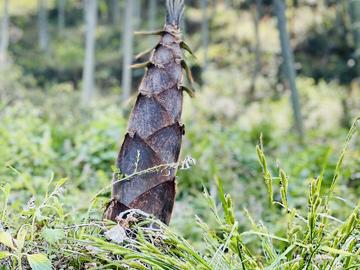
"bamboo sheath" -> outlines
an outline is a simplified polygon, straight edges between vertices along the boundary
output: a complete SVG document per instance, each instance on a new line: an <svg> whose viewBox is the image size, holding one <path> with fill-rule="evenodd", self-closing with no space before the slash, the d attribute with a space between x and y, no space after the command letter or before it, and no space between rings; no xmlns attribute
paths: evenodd
<svg viewBox="0 0 360 270"><path fill-rule="evenodd" d="M117 159L116 165L122 175L134 175L125 181L117 181L118 177L114 177L113 194L113 199L104 213L105 218L113 220L122 212L129 209L139 209L156 217L165 223L169 223L175 199L175 182L176 168L170 166L159 170L148 170L166 164L170 164L178 162L184 128L181 122L183 99L183 70L184 64L182 50L182 41L180 23L184 8L184 0L167 0L167 18L163 30L158 32L160 40L151 53L149 61L144 64L146 71L138 90L138 96L130 117L127 132ZM146 171L143 173L135 173Z"/></svg>

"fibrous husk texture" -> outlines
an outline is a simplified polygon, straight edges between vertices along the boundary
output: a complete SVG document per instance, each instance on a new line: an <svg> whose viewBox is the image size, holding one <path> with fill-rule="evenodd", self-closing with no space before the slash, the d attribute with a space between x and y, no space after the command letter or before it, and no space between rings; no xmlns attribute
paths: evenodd
<svg viewBox="0 0 360 270"><path fill-rule="evenodd" d="M168 0L166 22L163 30L159 32L161 37L159 42L151 53L149 61L146 65L146 71L143 79L139 87L139 92L129 120L128 131L123 142L116 164L122 175L133 175L129 179L122 181L115 180L113 187L113 199L105 212L105 218L115 220L120 213L131 208L139 209L155 216L165 223L169 223L175 198L175 180L176 168L170 167L161 170L148 170L165 164L172 164L178 162L184 128L180 122L181 118L183 98L182 86L183 74L182 76L183 57L181 43L180 19L183 13L184 1ZM148 172L136 174L147 170Z"/></svg>

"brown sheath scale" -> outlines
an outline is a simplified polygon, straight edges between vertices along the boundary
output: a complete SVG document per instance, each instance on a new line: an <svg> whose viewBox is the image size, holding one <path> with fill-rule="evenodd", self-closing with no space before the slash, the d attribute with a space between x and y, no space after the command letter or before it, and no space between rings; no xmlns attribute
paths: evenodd
<svg viewBox="0 0 360 270"><path fill-rule="evenodd" d="M182 48L189 49L182 41L180 23L184 8L184 0L168 0L166 22L163 30L157 32L161 37L159 42L151 53L149 61L144 64L146 71L139 88L139 92L129 120L128 130L119 153L116 164L122 175L134 175L129 179L121 181L114 177L113 194L113 199L105 211L104 217L113 220L122 212L129 209L139 209L155 216L165 223L169 223L175 199L175 179L176 169L170 168L163 170L151 170L145 173L135 174L159 166L178 162L184 128L180 123L181 118L184 88L182 84L183 78L182 71L183 67L189 71L183 60Z"/></svg>

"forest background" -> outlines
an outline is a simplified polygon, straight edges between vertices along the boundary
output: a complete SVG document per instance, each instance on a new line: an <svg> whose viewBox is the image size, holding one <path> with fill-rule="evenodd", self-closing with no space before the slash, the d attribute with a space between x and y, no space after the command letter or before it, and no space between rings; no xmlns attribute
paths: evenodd
<svg viewBox="0 0 360 270"><path fill-rule="evenodd" d="M209 269L237 269L231 260L233 253L225 251L227 241L231 242L233 221L227 234L210 245L205 235L212 235L226 227L227 208L233 212L239 233L249 231L257 233L244 235L242 240L252 253L246 262L241 257L238 262L244 269L294 269L285 267L298 263L308 269L352 269L358 268L360 260L342 252L359 254L360 143L356 121L360 113L360 1L324 0L253 0L187 0L183 26L184 38L197 57L184 53L194 77L195 98L185 96L183 122L186 128L180 160L195 159L196 163L179 170L177 177L177 197L170 227L171 232L181 236L195 249L209 258ZM0 143L1 223L0 242L6 246L0 253L4 269L18 269L19 265L36 269L32 255L39 256L43 266L64 267L118 267L129 262L89 250L88 246L106 249L104 244L96 246L97 241L104 241L103 231L109 229L101 221L102 212L110 196L113 166L127 126L127 121L139 83L144 73L142 69L130 70L130 64L142 62L136 55L154 46L159 37L133 35L133 31L161 29L164 23L165 1L157 0L1 0L0 71ZM324 242L308 232L324 223L335 229L327 232L333 239L355 214L355 222L348 236L339 242ZM311 189L318 178L322 179L320 195L327 204L321 210L312 208ZM288 221L298 215L305 218L304 230L300 229ZM303 253L295 249L287 250L295 237L305 246ZM25 240L15 252L5 239ZM333 250L307 248L317 243ZM223 190L232 197L231 205L222 196ZM163 269L146 260L143 265L151 265L156 269ZM318 210L313 228L310 221ZM288 183L284 199L284 178ZM167 254L165 261L177 256ZM287 238L288 243L273 237Z"/></svg>

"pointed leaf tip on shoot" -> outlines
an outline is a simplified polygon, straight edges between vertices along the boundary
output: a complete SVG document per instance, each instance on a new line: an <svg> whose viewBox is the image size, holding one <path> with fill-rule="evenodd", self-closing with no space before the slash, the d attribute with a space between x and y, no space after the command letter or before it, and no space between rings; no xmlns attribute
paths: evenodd
<svg viewBox="0 0 360 270"><path fill-rule="evenodd" d="M151 63L150 61L147 61L143 63L134 64L130 66L132 69L137 69L144 68L148 67Z"/></svg>
<svg viewBox="0 0 360 270"><path fill-rule="evenodd" d="M188 52L195 58L197 57L195 55L189 46L183 41L181 41L180 46L180 47Z"/></svg>
<svg viewBox="0 0 360 270"><path fill-rule="evenodd" d="M161 30L145 31L137 31L133 33L136 35L160 35L164 33L164 30L160 29Z"/></svg>
<svg viewBox="0 0 360 270"><path fill-rule="evenodd" d="M182 66L185 71L187 76L190 83L193 84L194 82L191 70L184 59L183 61L182 59L181 64Z"/></svg>
<svg viewBox="0 0 360 270"><path fill-rule="evenodd" d="M194 98L195 96L195 91L192 89L186 86L182 85L181 88L181 89L187 93L191 98Z"/></svg>

